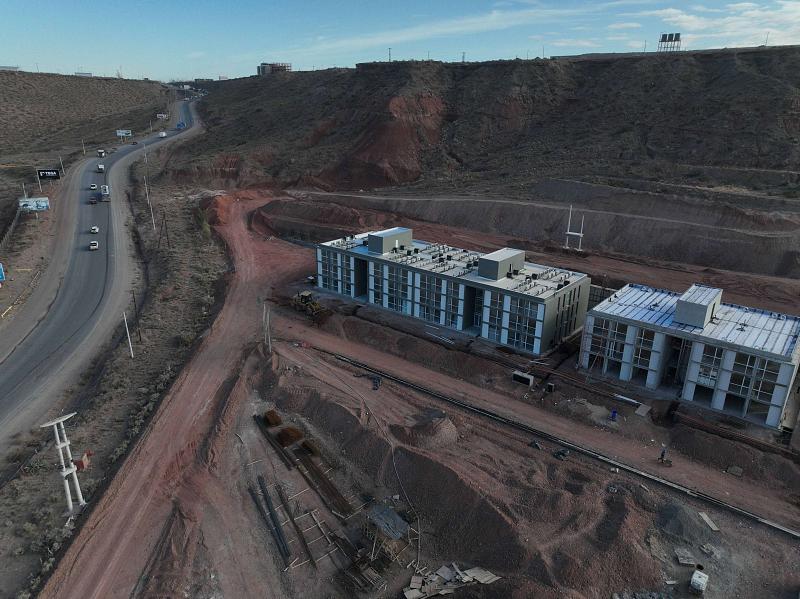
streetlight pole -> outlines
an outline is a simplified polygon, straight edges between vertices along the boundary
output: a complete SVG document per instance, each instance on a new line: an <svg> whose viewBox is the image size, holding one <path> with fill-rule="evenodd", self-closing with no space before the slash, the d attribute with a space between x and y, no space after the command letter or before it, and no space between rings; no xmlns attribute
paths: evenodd
<svg viewBox="0 0 800 599"><path fill-rule="evenodd" d="M147 178L145 174L144 178L144 182L147 202L150 210L153 229L154 233L156 230L152 205L149 198L149 192L147 184Z"/></svg>

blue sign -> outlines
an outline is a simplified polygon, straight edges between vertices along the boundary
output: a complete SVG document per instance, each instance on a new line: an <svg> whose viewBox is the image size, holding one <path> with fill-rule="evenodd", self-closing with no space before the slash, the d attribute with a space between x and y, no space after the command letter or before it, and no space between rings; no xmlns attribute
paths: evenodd
<svg viewBox="0 0 800 599"><path fill-rule="evenodd" d="M4 282L5 280L5 276L3 266L1 262L0 265L0 283Z"/></svg>
<svg viewBox="0 0 800 599"><path fill-rule="evenodd" d="M185 122L182 121L177 123L176 128L179 130L184 129L186 126Z"/></svg>

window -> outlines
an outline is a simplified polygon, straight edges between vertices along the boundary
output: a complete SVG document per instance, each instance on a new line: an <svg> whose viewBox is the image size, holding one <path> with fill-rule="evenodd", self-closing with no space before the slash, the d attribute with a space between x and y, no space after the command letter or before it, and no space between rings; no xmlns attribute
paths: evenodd
<svg viewBox="0 0 800 599"><path fill-rule="evenodd" d="M633 362L636 367L645 369L649 368L649 364L651 357L653 344L654 340L655 332L651 330L640 328L637 333L635 344Z"/></svg>
<svg viewBox="0 0 800 599"><path fill-rule="evenodd" d="M722 348L710 345L705 345L701 359L699 371L697 379L697 384L709 387L715 387L724 351Z"/></svg>
<svg viewBox="0 0 800 599"><path fill-rule="evenodd" d="M320 286L325 289L333 290L338 292L339 288L338 285L340 276L338 262L338 253L327 249L321 249L321 273Z"/></svg>
<svg viewBox="0 0 800 599"><path fill-rule="evenodd" d="M484 298L488 295L489 300L488 332L487 337L492 340L497 341L501 341L501 336L503 313L503 294L496 292L486 292Z"/></svg>
<svg viewBox="0 0 800 599"><path fill-rule="evenodd" d="M342 293L349 296L352 295L352 291L353 287L352 282L353 278L352 271L350 267L350 260L349 256L343 255L342 258L342 266L341 270L342 274Z"/></svg>
<svg viewBox="0 0 800 599"><path fill-rule="evenodd" d="M525 298L511 297L508 328L508 344L529 351L533 351L536 338L536 320L539 307L538 303Z"/></svg>
<svg viewBox="0 0 800 599"><path fill-rule="evenodd" d="M395 265L387 265L386 268L388 284L387 289L387 307L392 310L403 312L405 307L408 303L409 297L409 288L407 280L409 272Z"/></svg>
<svg viewBox="0 0 800 599"><path fill-rule="evenodd" d="M372 263L373 265L372 287L370 289L373 293L373 303L382 307L383 301L383 266L380 264Z"/></svg>
<svg viewBox="0 0 800 599"><path fill-rule="evenodd" d="M432 275L421 274L420 277L419 312L419 316L426 321L440 323L441 305L442 280Z"/></svg>

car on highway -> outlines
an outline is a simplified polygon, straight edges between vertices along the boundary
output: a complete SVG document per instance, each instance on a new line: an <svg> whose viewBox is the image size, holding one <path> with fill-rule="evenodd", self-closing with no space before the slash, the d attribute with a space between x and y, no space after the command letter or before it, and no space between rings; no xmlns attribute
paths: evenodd
<svg viewBox="0 0 800 599"><path fill-rule="evenodd" d="M88 203L92 205L98 204L97 203L97 198L93 195L89 198Z"/></svg>
<svg viewBox="0 0 800 599"><path fill-rule="evenodd" d="M97 226L92 226L90 229L90 233L95 234L99 233L99 227Z"/></svg>
<svg viewBox="0 0 800 599"><path fill-rule="evenodd" d="M98 189L98 185L94 183L93 183L89 185L89 189L92 190L96 190Z"/></svg>
<svg viewBox="0 0 800 599"><path fill-rule="evenodd" d="M90 251L99 250L99 242L97 241L91 241L89 244L89 249Z"/></svg>
<svg viewBox="0 0 800 599"><path fill-rule="evenodd" d="M138 145L138 142L137 141L133 141L132 140L131 145Z"/></svg>

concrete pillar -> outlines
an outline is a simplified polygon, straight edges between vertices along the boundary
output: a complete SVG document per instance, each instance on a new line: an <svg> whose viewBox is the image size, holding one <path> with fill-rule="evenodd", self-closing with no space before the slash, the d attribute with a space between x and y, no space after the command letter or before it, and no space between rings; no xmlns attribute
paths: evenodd
<svg viewBox="0 0 800 599"><path fill-rule="evenodd" d="M374 273L374 263L371 261L367 261L368 283L368 302L372 304L375 302L374 293L375 278Z"/></svg>
<svg viewBox="0 0 800 599"><path fill-rule="evenodd" d="M646 388L654 390L660 386L666 366L667 336L663 333L655 331L652 347L646 382Z"/></svg>
<svg viewBox="0 0 800 599"><path fill-rule="evenodd" d="M488 339L488 324L490 308L491 297L491 293L484 291L484 299L482 320L481 331L481 336Z"/></svg>
<svg viewBox="0 0 800 599"><path fill-rule="evenodd" d="M771 400L771 405L767 417L766 423L768 426L777 427L781 424L781 420L791 388L793 382L795 371L795 366L788 363L783 363L780 367L776 384Z"/></svg>
<svg viewBox="0 0 800 599"><path fill-rule="evenodd" d="M382 306L388 309L388 279L386 275L386 269L385 265L381 264L378 267L381 279L382 291Z"/></svg>
<svg viewBox="0 0 800 599"><path fill-rule="evenodd" d="M409 315L413 315L414 311L413 305L414 303L414 288L413 271L408 270L406 276L406 295L408 299L403 300L403 313Z"/></svg>
<svg viewBox="0 0 800 599"><path fill-rule="evenodd" d="M458 304L457 321L457 330L464 330L464 324L466 317L464 313L465 309L465 285L459 283L459 289L458 294L459 300Z"/></svg>
<svg viewBox="0 0 800 599"><path fill-rule="evenodd" d="M727 393L729 388L732 369L735 361L736 351L725 349L723 355L721 365L718 371L714 394L713 393L711 408L718 410L723 410Z"/></svg>
<svg viewBox="0 0 800 599"><path fill-rule="evenodd" d="M595 317L592 315L587 315L584 326L584 330L582 336L579 365L584 369L588 369L589 367L591 358L590 351L591 340ZM538 340L538 333L539 323L537 320L537 342Z"/></svg>
<svg viewBox="0 0 800 599"><path fill-rule="evenodd" d="M503 302L502 325L500 337L500 341L503 345L508 343L508 332L510 304L511 299L509 295L503 295Z"/></svg>
<svg viewBox="0 0 800 599"><path fill-rule="evenodd" d="M322 252L320 248L316 248L317 264L317 287L322 287Z"/></svg>
<svg viewBox="0 0 800 599"><path fill-rule="evenodd" d="M636 339L638 332L638 327L628 325L624 345L623 354L620 372L620 381L630 381L632 377L634 352Z"/></svg>
<svg viewBox="0 0 800 599"><path fill-rule="evenodd" d="M681 398L686 401L692 401L695 392L697 376L699 372L700 363L705 345L698 342L693 342L687 367L686 378L682 392Z"/></svg>
<svg viewBox="0 0 800 599"><path fill-rule="evenodd" d="M442 289L439 304L440 309L439 324L445 326L446 318L447 294L450 282L446 280L442 280Z"/></svg>
<svg viewBox="0 0 800 599"><path fill-rule="evenodd" d="M419 273L414 273L414 282L413 298L414 302L413 307L413 315L418 318L420 317L420 292L421 278Z"/></svg>

